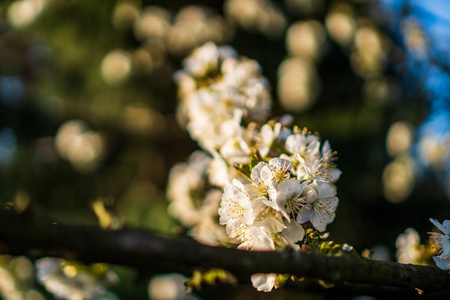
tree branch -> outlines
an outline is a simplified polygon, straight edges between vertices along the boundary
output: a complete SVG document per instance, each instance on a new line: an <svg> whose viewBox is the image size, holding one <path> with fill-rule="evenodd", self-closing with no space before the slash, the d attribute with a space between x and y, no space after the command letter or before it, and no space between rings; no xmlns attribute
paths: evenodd
<svg viewBox="0 0 450 300"><path fill-rule="evenodd" d="M248 281L253 273L278 273L323 280L327 282L335 283L338 288L358 288L375 285L385 289L414 293L419 289L427 293L450 291L450 276L447 272L430 266L407 265L383 261L376 261L350 256L328 256L288 250L280 252L255 252L202 245L194 241L177 237L170 237L135 229L107 230L91 227L57 224L4 211L0 216L0 254L24 255L34 258L52 256L89 263L100 262L130 266L146 272L162 271L167 272L179 272L188 274L197 268L223 268L233 273L241 281Z"/></svg>

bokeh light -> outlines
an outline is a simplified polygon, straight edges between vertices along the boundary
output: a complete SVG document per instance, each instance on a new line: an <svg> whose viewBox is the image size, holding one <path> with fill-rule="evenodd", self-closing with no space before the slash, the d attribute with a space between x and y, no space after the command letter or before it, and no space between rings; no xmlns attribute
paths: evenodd
<svg viewBox="0 0 450 300"><path fill-rule="evenodd" d="M313 105L318 93L320 85L316 72L314 63L310 60L306 58L305 59L299 58L290 58L283 61L278 70L278 82L277 91L281 103L285 109L295 112L304 111L308 109Z"/></svg>
<svg viewBox="0 0 450 300"><path fill-rule="evenodd" d="M178 274L167 274L153 277L148 286L148 291L150 299L155 299L178 300L193 300L197 298L192 295L186 293L184 284L186 277L182 275Z"/></svg>
<svg viewBox="0 0 450 300"><path fill-rule="evenodd" d="M383 189L384 195L389 202L396 203L404 202L413 190L415 183L415 163L412 157L406 155L400 156L390 163L385 166L383 173Z"/></svg>
<svg viewBox="0 0 450 300"><path fill-rule="evenodd" d="M119 30L124 30L132 28L139 14L139 8L138 1L121 1L116 4L116 6L112 15L112 22L115 28Z"/></svg>
<svg viewBox="0 0 450 300"><path fill-rule="evenodd" d="M8 20L14 27L18 28L22 28L27 26L31 24L41 13L45 7L47 0L19 0L21 1L16 1L12 3L9 7L8 12Z"/></svg>
<svg viewBox="0 0 450 300"><path fill-rule="evenodd" d="M387 134L386 146L388 154L392 157L403 154L407 153L413 142L414 129L412 125L408 122L402 121L398 121L400 122L393 123L390 127Z"/></svg>
<svg viewBox="0 0 450 300"><path fill-rule="evenodd" d="M92 172L98 167L105 153L105 146L103 138L100 134L89 130L86 124L82 121L73 120L65 123L59 128L55 141L55 145L58 152L61 157L68 160L77 171L84 172Z"/></svg>
<svg viewBox="0 0 450 300"><path fill-rule="evenodd" d="M144 8L135 22L134 29L135 34L137 38L144 41L151 38L163 38L167 33L171 26L170 21L170 13L165 9L160 7L154 6L149 6Z"/></svg>
<svg viewBox="0 0 450 300"><path fill-rule="evenodd" d="M125 107L123 111L122 118L123 125L126 130L132 134L146 135L161 136L165 131L165 120L163 116L157 111L143 106L136 105L134 106L129 106Z"/></svg>
<svg viewBox="0 0 450 300"><path fill-rule="evenodd" d="M234 33L232 28L223 17L219 15L209 8L198 6L185 6L176 15L174 21L173 26L167 36L167 46L170 52L180 56L187 55L194 47L199 46L205 42L210 41L221 44L231 39Z"/></svg>
<svg viewBox="0 0 450 300"><path fill-rule="evenodd" d="M363 77L370 77L374 75L379 74L383 71L386 61L385 52L388 48L388 45L383 44L383 40L379 32L370 26L362 26L355 31L355 48L351 56L351 60L352 66L356 73L357 73Z"/></svg>
<svg viewBox="0 0 450 300"><path fill-rule="evenodd" d="M420 167L419 172L422 178L427 178L430 172L436 176L438 182L448 190L450 179L450 160L447 149L449 148L448 136L450 131L450 112L448 104L448 89L450 78L448 67L450 61L448 55L450 31L448 27L449 17L442 13L450 8L448 1L432 1L426 2L414 1L410 4L403 1L381 1L382 13L389 15L389 30L401 39L404 50L403 56L405 57L404 63L401 68L397 65L398 71L404 79L403 83L404 89L411 93L423 93L429 102L427 106L427 116L417 130L417 141L415 155ZM408 6L408 11L404 16L400 16L397 12ZM421 82L417 85L411 84L411 82Z"/></svg>
<svg viewBox="0 0 450 300"><path fill-rule="evenodd" d="M352 6L344 3L341 3L334 6L327 15L325 21L326 27L331 37L337 42L343 46L348 46L352 42L354 34L356 27L354 16L354 12Z"/></svg>
<svg viewBox="0 0 450 300"><path fill-rule="evenodd" d="M296 56L305 57L316 59L320 56L324 49L326 39L325 36L325 31L322 25L318 21L297 22L291 25L288 29L286 36L286 40L288 52L292 55Z"/></svg>
<svg viewBox="0 0 450 300"><path fill-rule="evenodd" d="M25 299L30 300L43 300L46 298L41 293L33 288L33 283L35 279L35 271L33 263L28 258L21 256L17 257L13 257L5 255L0 255L0 295L6 300L21 300Z"/></svg>
<svg viewBox="0 0 450 300"><path fill-rule="evenodd" d="M224 7L227 17L235 23L249 31L258 31L272 38L278 38L282 37L287 25L287 21L285 16L272 1L268 0L227 0L224 5Z"/></svg>
<svg viewBox="0 0 450 300"><path fill-rule="evenodd" d="M120 50L113 50L104 57L101 64L101 74L104 81L108 84L112 86L121 84L127 79L131 72L131 68L132 66L130 56L127 52Z"/></svg>

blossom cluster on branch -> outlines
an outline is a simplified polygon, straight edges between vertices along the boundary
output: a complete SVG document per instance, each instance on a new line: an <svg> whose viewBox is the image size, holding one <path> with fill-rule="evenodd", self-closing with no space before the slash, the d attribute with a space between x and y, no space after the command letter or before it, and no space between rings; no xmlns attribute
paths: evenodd
<svg viewBox="0 0 450 300"><path fill-rule="evenodd" d="M432 265L432 257L435 251L432 246L432 242L429 240L424 244L421 243L419 234L416 230L412 228L407 228L405 232L399 235L396 240L397 254L396 252L398 262L404 264L427 265Z"/></svg>
<svg viewBox="0 0 450 300"><path fill-rule="evenodd" d="M169 177L168 196L171 203L168 211L190 229L190 233L199 241L211 244L235 242L239 244L238 248L248 250L270 250L283 249L288 246L298 250L306 232L302 225L308 222L318 231L323 231L334 219L338 201L334 184L339 179L341 172L336 165L337 158L328 141L321 143L319 137L305 128L289 127L293 117L287 116L266 121L271 109L270 90L266 79L262 76L257 62L237 55L234 49L225 46L219 47L212 43L206 43L184 60L184 69L176 73L175 79L178 84L180 100L179 119L183 121L192 137L205 151L193 153L188 163L180 163L173 168ZM251 277L253 284L258 290L271 291L274 285L277 274L256 274ZM217 228L218 223L226 227L226 234ZM217 195L220 188L224 194Z"/></svg>
<svg viewBox="0 0 450 300"><path fill-rule="evenodd" d="M419 234L412 228L408 228L404 233L399 235L396 241L397 251L397 259L399 263L407 264L426 265L433 265L433 260L437 267L443 270L450 270L450 220L446 220L441 224L436 220L430 218L431 223L441 232L429 232L430 238L426 243L421 244Z"/></svg>
<svg viewBox="0 0 450 300"><path fill-rule="evenodd" d="M249 121L264 122L271 112L271 99L267 79L261 75L259 64L254 60L238 58L234 49L226 46L218 47L210 41L194 51L184 62L184 69L175 75L175 79L178 84L181 101L178 114L187 118L187 127L193 139L197 140L201 147L209 151L219 150L226 158L235 141L232 137L243 136L243 129L240 125L242 121L251 122Z"/></svg>

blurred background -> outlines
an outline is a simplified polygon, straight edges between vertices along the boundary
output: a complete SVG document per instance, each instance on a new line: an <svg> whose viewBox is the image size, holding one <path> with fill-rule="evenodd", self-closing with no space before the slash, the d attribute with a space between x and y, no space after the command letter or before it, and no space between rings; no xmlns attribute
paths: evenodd
<svg viewBox="0 0 450 300"><path fill-rule="evenodd" d="M429 218L450 219L450 20L448 1L364 0L297 0L155 1L7 0L0 3L0 202L2 210L27 211L38 217L65 224L94 225L112 229L129 226L169 233L184 234L184 230L167 212L166 188L169 171L174 164L185 160L198 146L176 120L177 92L173 79L174 72L181 68L181 62L193 49L207 41L230 45L240 54L259 62L272 87L273 116L292 114L297 125L318 133L323 140L328 139L338 154L338 166L343 173L337 185L340 202L335 221L327 229L335 242L352 244L358 252L370 248L378 258L395 260L395 243L397 236L409 227L415 227L424 243L432 227ZM61 297L44 283L54 263L61 267L65 276L101 273L112 286L100 290L103 296L71 293L80 299L154 299L184 297L181 276L141 278L132 270L116 266L90 266L88 270L67 263L43 261L48 272L43 275L35 274L33 263L23 257L2 256L0 260L0 293L4 299L51 299ZM172 297L157 294L171 289ZM80 285L79 290L86 292L88 287ZM254 293L255 300L262 295Z"/></svg>

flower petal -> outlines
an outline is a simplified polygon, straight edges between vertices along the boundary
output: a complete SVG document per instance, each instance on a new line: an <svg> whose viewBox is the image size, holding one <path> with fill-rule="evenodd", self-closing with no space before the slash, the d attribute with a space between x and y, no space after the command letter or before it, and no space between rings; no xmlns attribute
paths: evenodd
<svg viewBox="0 0 450 300"><path fill-rule="evenodd" d="M303 240L304 235L305 231L301 225L297 222L291 222L286 224L286 221L285 223L286 227L282 232L285 237L289 240L295 243L299 241Z"/></svg>
<svg viewBox="0 0 450 300"><path fill-rule="evenodd" d="M251 276L252 285L259 291L268 292L269 292L273 289L276 277L277 274L273 273L266 274L260 273Z"/></svg>

